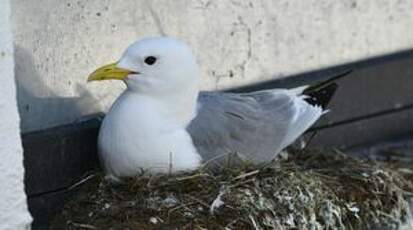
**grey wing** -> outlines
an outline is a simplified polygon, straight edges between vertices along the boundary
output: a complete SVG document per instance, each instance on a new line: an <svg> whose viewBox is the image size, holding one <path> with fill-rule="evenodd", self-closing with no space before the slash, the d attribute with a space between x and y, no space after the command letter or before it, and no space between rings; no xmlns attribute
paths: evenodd
<svg viewBox="0 0 413 230"><path fill-rule="evenodd" d="M321 108L309 104L303 100L303 96L299 96L300 90L291 90L276 89L242 94L211 92L201 92L198 101L198 111L197 116L193 119L188 127L188 131L191 136L195 146L204 161L212 159L217 159L232 153L237 153L241 158L256 162L262 162L271 160L284 148L289 145L316 121L321 116L323 112Z"/></svg>

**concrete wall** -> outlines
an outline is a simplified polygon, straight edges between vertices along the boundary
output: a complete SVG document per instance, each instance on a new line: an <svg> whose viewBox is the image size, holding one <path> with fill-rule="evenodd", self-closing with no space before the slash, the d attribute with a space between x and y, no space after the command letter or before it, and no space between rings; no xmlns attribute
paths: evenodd
<svg viewBox="0 0 413 230"><path fill-rule="evenodd" d="M23 153L21 145L19 123L19 117L17 109L16 96L16 90L14 78L14 65L12 39L9 16L10 16L10 8L8 0L0 0L0 74L1 78L0 91L0 155L1 155L0 168L0 229L8 229L12 230L17 229L29 229L31 218L27 210L26 197L24 190L23 179L24 175L23 162Z"/></svg>
<svg viewBox="0 0 413 230"><path fill-rule="evenodd" d="M22 118L22 131L31 131L72 122L88 114L107 109L113 100L123 87L121 83L86 84L87 75L96 67L119 58L124 48L133 41L144 36L164 34L177 37L188 41L196 51L204 75L202 89L218 89L271 79L365 58L398 51L413 48L413 32L411 25L413 18L413 1L407 0L392 1L382 0L283 0L239 1L178 0L174 1L158 0L151 1L137 0L112 1L106 0L74 1L70 0L17 0L12 3L19 106Z"/></svg>

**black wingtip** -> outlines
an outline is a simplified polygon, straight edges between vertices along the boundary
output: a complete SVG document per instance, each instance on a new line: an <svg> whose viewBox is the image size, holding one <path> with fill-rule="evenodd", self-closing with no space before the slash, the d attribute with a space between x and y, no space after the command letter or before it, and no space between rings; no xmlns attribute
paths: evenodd
<svg viewBox="0 0 413 230"><path fill-rule="evenodd" d="M352 68L339 73L338 74L333 76L326 80L318 83L307 88L303 93L304 94L308 94L308 93L316 91L323 88L328 85L329 85L346 76L353 72Z"/></svg>
<svg viewBox="0 0 413 230"><path fill-rule="evenodd" d="M335 83L331 83L322 88L317 90L305 93L308 97L304 99L310 104L320 106L324 109L326 109L328 105L335 93L338 87L339 86Z"/></svg>
<svg viewBox="0 0 413 230"><path fill-rule="evenodd" d="M335 82L339 79L350 74L354 70L347 70L345 71L340 73L332 77L327 80L311 86L304 91L303 94L308 96L309 97L305 99L309 104L314 105L321 106L325 110L327 106L331 100L336 91L339 85Z"/></svg>

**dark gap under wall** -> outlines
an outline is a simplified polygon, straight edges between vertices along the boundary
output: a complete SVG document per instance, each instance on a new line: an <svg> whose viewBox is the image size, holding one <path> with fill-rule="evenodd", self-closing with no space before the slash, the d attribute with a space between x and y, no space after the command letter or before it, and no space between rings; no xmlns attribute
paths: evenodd
<svg viewBox="0 0 413 230"><path fill-rule="evenodd" d="M407 51L306 73L291 77L228 90L234 92L246 92L272 88L293 87L325 80L335 74L350 69L355 70L350 75L338 81L340 87L330 105L330 112L311 129L319 131L312 142L312 146L320 146L337 147L345 149L356 147L361 151L365 146L372 146L387 141L397 140L401 137L408 137L404 141L413 139L413 50ZM29 208L34 218L33 229L46 229L50 218L60 210L65 201L76 191L68 189L81 178L98 167L98 161L96 151L97 136L101 119L97 118L79 123L23 134L23 138L26 192L28 196Z"/></svg>

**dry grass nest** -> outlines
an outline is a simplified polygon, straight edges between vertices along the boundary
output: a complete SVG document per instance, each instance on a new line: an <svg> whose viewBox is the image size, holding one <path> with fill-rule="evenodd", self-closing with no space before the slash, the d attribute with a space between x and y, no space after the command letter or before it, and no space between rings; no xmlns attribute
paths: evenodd
<svg viewBox="0 0 413 230"><path fill-rule="evenodd" d="M117 185L109 184L99 173L82 185L74 199L67 203L63 211L53 220L52 229L313 229L398 229L411 218L408 201L413 195L413 174L410 169L397 167L393 165L355 159L335 150L308 150L291 152L287 159L283 159L261 166L245 164L240 167L226 167L218 172L211 172L206 169L175 175L148 175L144 173Z"/></svg>

